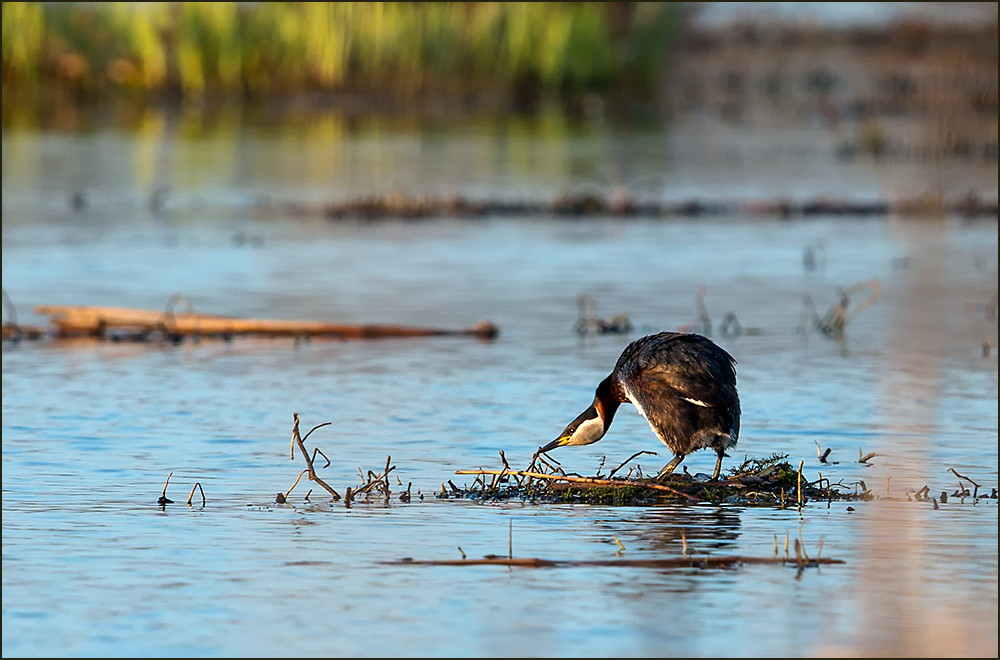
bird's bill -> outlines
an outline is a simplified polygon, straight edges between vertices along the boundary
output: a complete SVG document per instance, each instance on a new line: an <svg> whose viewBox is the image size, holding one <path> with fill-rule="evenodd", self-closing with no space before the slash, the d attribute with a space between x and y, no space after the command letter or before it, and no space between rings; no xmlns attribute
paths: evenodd
<svg viewBox="0 0 1000 660"><path fill-rule="evenodd" d="M540 453L546 453L558 447L566 445L569 441L571 436L569 435L564 435L549 443L540 449Z"/></svg>
<svg viewBox="0 0 1000 660"><path fill-rule="evenodd" d="M571 444L587 444L598 441L604 432L592 439L582 439L577 432L583 425L592 424L595 420L600 418L600 415L594 404L585 410L564 429L558 438L539 450L541 453L545 453L555 448ZM572 442L575 436L577 441Z"/></svg>

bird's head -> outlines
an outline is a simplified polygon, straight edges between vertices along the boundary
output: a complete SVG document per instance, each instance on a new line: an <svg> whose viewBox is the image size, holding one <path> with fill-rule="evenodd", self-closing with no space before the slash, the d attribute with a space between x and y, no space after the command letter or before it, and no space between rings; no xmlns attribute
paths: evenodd
<svg viewBox="0 0 1000 660"><path fill-rule="evenodd" d="M607 430L607 426L603 412L603 407L596 399L595 403L590 406L567 426L558 438L543 447L540 451L544 453L561 446L570 445L588 445L596 442L604 436Z"/></svg>

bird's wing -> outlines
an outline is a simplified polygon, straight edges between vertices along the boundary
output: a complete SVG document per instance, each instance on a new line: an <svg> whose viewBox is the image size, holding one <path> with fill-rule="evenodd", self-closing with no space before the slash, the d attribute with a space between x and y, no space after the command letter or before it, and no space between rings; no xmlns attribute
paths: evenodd
<svg viewBox="0 0 1000 660"><path fill-rule="evenodd" d="M671 341L641 355L633 363L635 367L622 375L628 387L636 396L653 402L667 396L677 396L695 405L707 407L731 407L736 397L736 376L732 358L728 354L712 345L713 350L705 350L704 345L697 348L691 343L684 341Z"/></svg>

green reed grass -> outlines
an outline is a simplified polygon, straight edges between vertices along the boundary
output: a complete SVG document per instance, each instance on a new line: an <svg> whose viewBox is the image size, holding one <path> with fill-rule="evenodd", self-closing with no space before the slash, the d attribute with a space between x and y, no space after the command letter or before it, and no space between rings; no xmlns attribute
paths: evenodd
<svg viewBox="0 0 1000 660"><path fill-rule="evenodd" d="M203 96L255 96L312 91L385 92L408 98L422 93L478 91L560 94L617 89L647 95L655 89L679 12L673 3L443 3L359 3L266 3L206 2L160 3L31 3L3 2L2 58L4 95L45 87L65 90L80 99L111 94Z"/></svg>

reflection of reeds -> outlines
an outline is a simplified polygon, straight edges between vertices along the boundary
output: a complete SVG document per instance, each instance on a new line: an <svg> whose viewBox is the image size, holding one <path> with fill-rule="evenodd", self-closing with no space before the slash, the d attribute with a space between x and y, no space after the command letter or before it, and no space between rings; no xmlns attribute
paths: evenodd
<svg viewBox="0 0 1000 660"><path fill-rule="evenodd" d="M604 88L616 82L649 92L657 79L677 13L671 3L313 3L159 2L155 3L3 3L3 82L5 91L49 82L75 94L103 93L115 89L138 93L167 92L189 96L208 94L260 94L314 90L380 90L408 96L425 91L455 91L466 87L579 91Z"/></svg>

